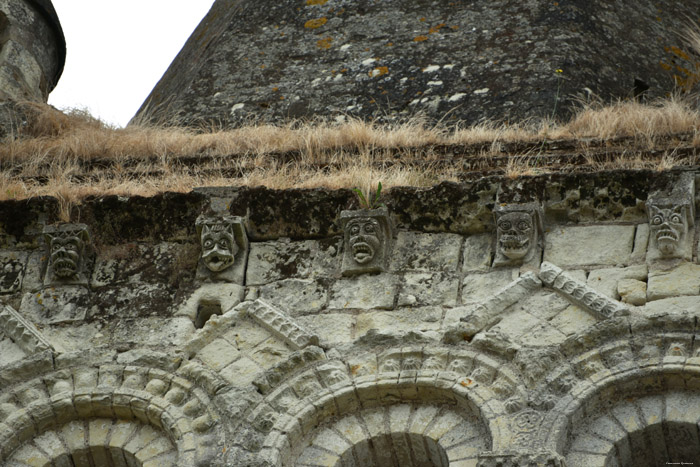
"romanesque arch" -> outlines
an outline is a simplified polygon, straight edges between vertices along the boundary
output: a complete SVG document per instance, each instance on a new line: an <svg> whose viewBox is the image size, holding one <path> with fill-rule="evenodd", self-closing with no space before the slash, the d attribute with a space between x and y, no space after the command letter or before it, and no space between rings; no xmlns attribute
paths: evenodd
<svg viewBox="0 0 700 467"><path fill-rule="evenodd" d="M6 386L0 396L0 463L12 465L68 465L83 466L102 465L150 467L165 465L182 466L209 465L225 438L207 391L188 376L202 371L193 365L183 364L176 373L153 367L102 360L95 363L65 359L64 363L54 364L51 353L47 351L46 358L12 369L16 379Z"/></svg>
<svg viewBox="0 0 700 467"><path fill-rule="evenodd" d="M476 352L462 349L409 347L349 356L345 358L327 359L321 349L311 347L298 352L263 375L254 383L265 398L245 417L252 429L241 432L237 443L260 449L260 455L274 465L286 466L299 465L397 465L422 466L465 465L475 462L480 453L503 443L500 420L507 412L507 401L516 396L518 378L496 361Z"/></svg>

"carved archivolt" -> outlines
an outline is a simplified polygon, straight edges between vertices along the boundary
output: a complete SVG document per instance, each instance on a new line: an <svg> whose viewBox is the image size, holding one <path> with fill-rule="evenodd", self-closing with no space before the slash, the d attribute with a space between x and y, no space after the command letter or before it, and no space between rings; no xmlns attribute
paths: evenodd
<svg viewBox="0 0 700 467"><path fill-rule="evenodd" d="M66 454L61 447L75 448L77 454L97 459L107 455L94 443L70 445L72 439L65 436L66 430L82 430L93 438L103 436L106 441L105 427L113 426L130 432L134 442L120 444L117 432L113 430L111 437L115 450L108 455L130 456L146 465L175 465L182 466L207 465L218 452L218 445L224 441L224 434L220 426L217 414L211 410L211 400L204 391L182 377L152 368L114 364L110 363L94 366L71 366L48 372L34 379L5 387L0 396L0 463L20 459L24 454L47 440L60 440L50 460L56 461Z"/></svg>

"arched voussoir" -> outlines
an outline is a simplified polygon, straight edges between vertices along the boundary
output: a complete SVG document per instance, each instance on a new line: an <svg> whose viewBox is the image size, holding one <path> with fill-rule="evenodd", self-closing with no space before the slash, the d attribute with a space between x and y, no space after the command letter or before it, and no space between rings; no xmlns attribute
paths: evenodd
<svg viewBox="0 0 700 467"><path fill-rule="evenodd" d="M358 455L365 444L395 441L399 447L404 440L417 450L430 446L438 446L455 459L476 458L479 450L488 450L503 444L502 420L509 412L508 405L514 399L520 399L518 375L501 362L474 351L447 347L429 350L418 347L406 347L377 353L370 352L345 359L315 359L298 371L287 372L282 379L277 375L265 376L264 400L248 413L245 421L252 429L238 437L238 444L248 451L255 451L274 465L293 465L301 455L310 456L304 449L313 446L320 430L328 429L334 421L373 412L393 413L391 407L401 406L412 415L428 407L460 417L475 430L474 441L471 451L458 454L454 443L440 441L441 437L429 436L408 430L408 424L397 434L389 430L363 438L346 452L333 454L340 459Z"/></svg>
<svg viewBox="0 0 700 467"><path fill-rule="evenodd" d="M569 467L585 466L618 467L664 465L669 462L683 462L700 457L700 435L698 429L700 418L700 358L674 354L678 345L672 344L666 355L635 360L633 365L601 369L573 386L568 394L559 401L546 417L541 435L547 446L565 456Z"/></svg>
<svg viewBox="0 0 700 467"><path fill-rule="evenodd" d="M219 453L224 436L217 414L211 410L212 404L206 391L185 378L154 368L109 363L96 366L79 366L60 369L6 388L0 395L0 462L33 452L56 462L62 456L75 456L91 460L84 464L74 459L80 465L93 465L106 455L131 456L144 465L157 465L165 459L175 459L170 465L208 465L213 457ZM119 434L111 428L106 435L100 426L121 427L125 424L133 428L131 438L123 440L122 445L110 438ZM116 452L106 454L92 439L100 436L108 443L114 441ZM47 439L60 440L55 450L41 448ZM72 432L84 434L75 436L81 441L73 443Z"/></svg>

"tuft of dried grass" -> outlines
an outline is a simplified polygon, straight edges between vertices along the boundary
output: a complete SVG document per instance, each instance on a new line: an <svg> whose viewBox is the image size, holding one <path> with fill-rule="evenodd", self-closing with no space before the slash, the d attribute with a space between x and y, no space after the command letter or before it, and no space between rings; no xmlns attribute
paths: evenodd
<svg viewBox="0 0 700 467"><path fill-rule="evenodd" d="M647 105L632 101L619 102L609 105L590 103L583 106L569 122L534 121L511 124L488 122L473 126L431 126L419 118L389 126L350 118L341 123L324 121L278 125L255 124L231 130L212 129L199 131L180 127L130 126L126 128L111 128L83 111L61 112L47 105L22 104L28 122L0 146L0 199L18 199L46 195L56 196L60 200L64 217L70 216L71 206L88 196L116 195L136 195L149 196L166 191L186 192L197 186L217 186L262 185L272 188L351 188L381 182L386 189L395 186L429 186L445 180L458 181L462 176L458 161L446 161L442 146L475 147L472 158L501 156L508 144L528 143L529 150L512 154L502 169L506 176L513 177L541 172L540 159L551 140L598 140L603 142L623 137L632 139L614 162L598 163L593 157L589 162L592 168L671 167L679 161L674 157L648 162L639 156L640 152L661 147L663 136L689 133L692 140L687 143L700 148L700 112L687 100L673 98Z"/></svg>

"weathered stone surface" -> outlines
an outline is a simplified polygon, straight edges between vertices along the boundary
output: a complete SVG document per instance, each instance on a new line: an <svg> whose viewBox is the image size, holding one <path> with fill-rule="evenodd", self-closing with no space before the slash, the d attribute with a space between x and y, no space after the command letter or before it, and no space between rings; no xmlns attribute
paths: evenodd
<svg viewBox="0 0 700 467"><path fill-rule="evenodd" d="M312 265L318 243L317 241L308 240L299 242L281 241L252 243L249 257L249 261L246 273L246 281L248 285L264 284L282 279L293 278L307 278L313 273Z"/></svg>
<svg viewBox="0 0 700 467"><path fill-rule="evenodd" d="M17 292L21 289L24 277L26 264L28 256L27 252L4 252L0 254L0 294L9 294Z"/></svg>
<svg viewBox="0 0 700 467"><path fill-rule="evenodd" d="M384 309L390 309L394 307L395 299L398 292L399 281L398 277L390 274L380 274L376 275L364 275L353 278L340 280L334 283L331 288L331 296L329 302L328 308L333 309L350 309L354 308L367 309L373 308Z"/></svg>
<svg viewBox="0 0 700 467"><path fill-rule="evenodd" d="M422 331L427 331L439 329L443 313L442 307L421 307L419 308L404 308L389 312L369 312L361 313L357 318L356 332L356 337L363 336L373 329L377 330L386 329L390 329L395 332Z"/></svg>
<svg viewBox="0 0 700 467"><path fill-rule="evenodd" d="M293 316L316 313L325 308L328 300L328 294L327 287L318 281L294 279L288 279L269 284L260 288L260 298L286 311Z"/></svg>
<svg viewBox="0 0 700 467"><path fill-rule="evenodd" d="M544 256L544 260L556 264L561 267L580 265L614 265L628 263L632 252L635 230L634 226L618 225L599 225L601 226L561 227L551 229L545 236L546 244Z"/></svg>
<svg viewBox="0 0 700 467"><path fill-rule="evenodd" d="M133 242L102 247L94 268L90 285L96 288L103 287L117 283L169 282L177 277L177 269L185 267L183 257L188 256L196 258L196 246L192 244L180 244L164 242L153 245ZM189 258L188 264L192 264L192 258Z"/></svg>
<svg viewBox="0 0 700 467"><path fill-rule="evenodd" d="M649 274L647 292L647 299L651 301L674 296L687 295L700 295L700 265L686 262L682 263L668 270L654 269L650 270Z"/></svg>
<svg viewBox="0 0 700 467"><path fill-rule="evenodd" d="M490 269L492 260L492 252L494 240L492 234L483 234L479 235L473 235L466 237L464 242L463 265L463 272L487 271Z"/></svg>
<svg viewBox="0 0 700 467"><path fill-rule="evenodd" d="M405 273L402 278L401 287L398 300L398 306L414 306L437 305L453 306L457 303L459 280L456 274L443 273L415 272L417 273Z"/></svg>
<svg viewBox="0 0 700 467"><path fill-rule="evenodd" d="M300 3L292 0L274 2L235 2L218 0L139 111L139 117L190 124L211 120L233 126L254 118L269 120L321 116L349 116L391 118L424 113L433 121L501 119L506 112L511 119L568 115L573 95L588 90L606 100L631 96L641 87L649 87L647 94L658 96L673 89L673 59L689 70L693 64L665 49L678 44L675 32L681 30L683 12L696 10L699 4L675 1L622 3L612 10L604 1L542 4L504 0L488 3L448 3L402 0L350 3L338 1ZM642 81L635 89L635 76Z"/></svg>
<svg viewBox="0 0 700 467"><path fill-rule="evenodd" d="M339 313L329 313L312 316L300 316L297 321L318 336L322 344L334 346L351 342L354 338L352 333L355 333L356 322L356 318L353 314Z"/></svg>
<svg viewBox="0 0 700 467"><path fill-rule="evenodd" d="M614 299L619 300L621 295L618 292L618 283L623 280L628 279L633 279L637 281L642 281L646 280L648 272L646 265L636 265L625 268L613 268L597 269L590 272L587 281L587 285L600 292Z"/></svg>
<svg viewBox="0 0 700 467"><path fill-rule="evenodd" d="M391 271L433 271L456 272L459 259L459 255L463 236L451 234L426 234L414 232L400 232L397 237L394 253L392 256Z"/></svg>
<svg viewBox="0 0 700 467"><path fill-rule="evenodd" d="M3 0L0 4L2 23L3 45L0 56L0 100L46 102L49 93L55 86L62 73L66 51L65 39L58 18L50 0Z"/></svg>
<svg viewBox="0 0 700 467"><path fill-rule="evenodd" d="M90 300L88 289L82 286L64 286L55 288L51 287L45 289L38 293L29 293L24 295L20 308L20 312L32 318L35 322L47 324L56 324L82 321L86 318Z"/></svg>
<svg viewBox="0 0 700 467"><path fill-rule="evenodd" d="M462 303L474 303L485 299L494 294L514 280L518 278L519 272L517 268L501 268L488 273L480 274L478 273L466 274L462 282L462 295L461 297Z"/></svg>
<svg viewBox="0 0 700 467"><path fill-rule="evenodd" d="M596 318L586 311L575 305L570 305L560 312L550 320L550 323L560 332L567 336L573 335L583 331L597 322Z"/></svg>
<svg viewBox="0 0 700 467"><path fill-rule="evenodd" d="M638 306L644 305L647 300L647 283L634 279L622 279L618 281L617 288L617 292L619 295L622 302Z"/></svg>

